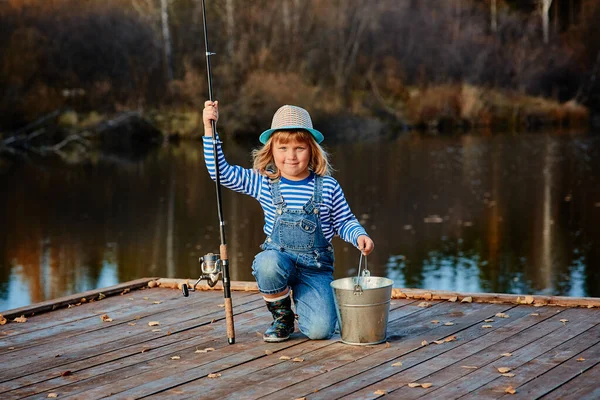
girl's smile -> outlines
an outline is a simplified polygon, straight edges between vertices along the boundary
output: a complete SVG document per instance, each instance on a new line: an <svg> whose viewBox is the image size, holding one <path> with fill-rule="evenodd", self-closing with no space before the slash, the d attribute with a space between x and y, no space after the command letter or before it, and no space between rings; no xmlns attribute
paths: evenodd
<svg viewBox="0 0 600 400"><path fill-rule="evenodd" d="M276 140L273 149L273 156L276 166L280 172L282 177L291 180L301 180L309 176L310 174L308 167L311 157L311 152L307 143L297 141L293 139L285 143Z"/></svg>

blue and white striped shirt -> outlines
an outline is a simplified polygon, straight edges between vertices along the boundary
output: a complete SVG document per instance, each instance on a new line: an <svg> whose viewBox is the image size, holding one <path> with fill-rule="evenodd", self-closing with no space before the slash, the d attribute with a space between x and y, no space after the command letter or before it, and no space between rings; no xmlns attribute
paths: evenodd
<svg viewBox="0 0 600 400"><path fill-rule="evenodd" d="M338 182L332 176L324 176L323 181L323 201L320 205L320 217L323 234L330 243L336 233L344 240L357 246L357 237L367 234L351 211ZM217 145L220 175L220 184L232 190L249 195L258 200L264 212L265 224L263 230L267 236L271 235L275 218L275 208L269 184L269 178L260 174L255 170L228 164L223 153L220 140ZM292 181L281 177L280 183L281 193L286 203L288 209L301 209L313 195L314 187L314 173L302 181ZM212 137L203 136L205 162L211 178L215 180L216 176L212 142Z"/></svg>

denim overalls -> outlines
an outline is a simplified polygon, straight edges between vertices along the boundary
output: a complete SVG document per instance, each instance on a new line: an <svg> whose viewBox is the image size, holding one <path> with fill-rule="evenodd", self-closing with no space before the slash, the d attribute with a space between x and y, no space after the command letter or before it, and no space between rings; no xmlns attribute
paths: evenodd
<svg viewBox="0 0 600 400"><path fill-rule="evenodd" d="M273 230L261 247L263 251L256 256L252 266L253 274L256 279L260 292L267 294L275 294L283 291L289 286L292 290L300 331L311 339L328 339L334 332L337 318L332 289L329 284L333 279L333 267L334 257L333 248L323 234L319 214L319 205L322 201L323 178L314 174L315 184L312 198L300 210L288 210L280 192L280 180L271 181L271 191L276 212Z"/></svg>

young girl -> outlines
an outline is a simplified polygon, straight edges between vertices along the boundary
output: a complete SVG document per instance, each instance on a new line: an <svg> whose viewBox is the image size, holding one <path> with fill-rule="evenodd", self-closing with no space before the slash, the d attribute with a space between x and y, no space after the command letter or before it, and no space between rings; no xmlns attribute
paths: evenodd
<svg viewBox="0 0 600 400"><path fill-rule="evenodd" d="M259 140L265 146L253 152L254 169L250 169L229 165L226 161L216 135L221 185L251 196L258 200L264 212L266 241L261 245L263 251L256 255L252 267L253 274L274 320L262 337L268 342L286 341L294 331L294 313L291 307L290 291L293 296L300 331L311 339L329 339L334 332L337 318L332 289L334 256L331 240L335 233L368 255L375 245L350 210L339 183L330 176L330 165L326 154L319 144L324 136L313 128L311 119L307 111L299 107L285 105L278 109L273 118L271 128L261 134ZM211 178L215 180L215 164L212 142L212 120L218 121L218 102L206 101L203 112L205 161Z"/></svg>

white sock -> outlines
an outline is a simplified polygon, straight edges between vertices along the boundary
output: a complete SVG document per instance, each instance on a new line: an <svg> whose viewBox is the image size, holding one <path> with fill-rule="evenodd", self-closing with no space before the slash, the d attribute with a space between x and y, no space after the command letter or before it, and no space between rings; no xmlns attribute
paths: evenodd
<svg viewBox="0 0 600 400"><path fill-rule="evenodd" d="M268 298L263 296L263 299L268 302L274 302L285 299L285 298L289 297L290 293L289 289L288 292L285 294L281 296L274 298Z"/></svg>

